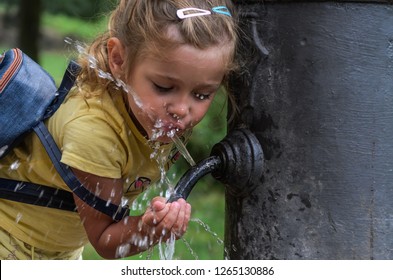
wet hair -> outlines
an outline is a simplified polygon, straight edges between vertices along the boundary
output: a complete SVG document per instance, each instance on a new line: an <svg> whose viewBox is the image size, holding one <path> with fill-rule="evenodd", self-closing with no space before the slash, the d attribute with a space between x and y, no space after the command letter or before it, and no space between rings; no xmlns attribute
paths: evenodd
<svg viewBox="0 0 393 280"><path fill-rule="evenodd" d="M87 49L88 56L81 56L79 60L82 70L78 83L88 84L91 90L111 84L109 80L101 79L98 71L110 73L108 61L107 46L108 38L117 37L126 49L126 65L130 68L137 59L146 55L164 55L168 49L173 49L183 44L187 44L199 49L204 49L215 46L221 46L228 48L229 52L226 63L226 74L237 68L234 59L234 55L237 42L237 31L236 14L231 0L120 0L118 5L110 16L107 31L95 39ZM192 7L211 11L213 7L226 6L232 16L213 12L209 15L189 17L181 20L176 14L179 9ZM169 29L174 27L179 35L175 38L168 35ZM94 57L97 63L97 67L89 67L89 57ZM125 69L127 75L130 69ZM227 74L224 79L224 85L226 80Z"/></svg>

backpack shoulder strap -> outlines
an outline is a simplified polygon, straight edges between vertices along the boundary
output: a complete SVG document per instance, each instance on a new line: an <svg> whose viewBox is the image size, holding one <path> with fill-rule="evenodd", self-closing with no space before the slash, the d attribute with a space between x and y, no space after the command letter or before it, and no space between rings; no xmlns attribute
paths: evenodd
<svg viewBox="0 0 393 280"><path fill-rule="evenodd" d="M118 222L124 217L129 215L129 208L126 206L116 205L100 198L93 193L86 189L80 181L76 177L68 166L60 162L61 157L61 153L54 140L43 122L39 122L33 129L40 139L57 171L65 182L75 195L76 195L87 204L97 210L109 216L114 220Z"/></svg>
<svg viewBox="0 0 393 280"><path fill-rule="evenodd" d="M60 85L56 92L56 96L55 98L47 109L45 113L43 118L44 120L48 118L54 114L54 113L59 107L63 102L65 98L71 89L74 85L77 77L81 69L80 65L75 62L76 61L71 60L64 74Z"/></svg>
<svg viewBox="0 0 393 280"><path fill-rule="evenodd" d="M76 212L76 206L71 192L46 186L36 184L28 182L24 182L7 179L0 178L0 198L29 204L63 210L72 211Z"/></svg>

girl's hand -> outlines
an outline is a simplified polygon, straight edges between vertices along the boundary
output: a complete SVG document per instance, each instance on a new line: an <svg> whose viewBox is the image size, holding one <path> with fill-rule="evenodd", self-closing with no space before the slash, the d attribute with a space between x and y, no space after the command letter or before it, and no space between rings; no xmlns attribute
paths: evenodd
<svg viewBox="0 0 393 280"><path fill-rule="evenodd" d="M152 200L150 208L142 215L138 216L127 216L122 221L115 223L112 218L98 211L91 207L74 195L75 202L82 222L90 242L99 254L103 257L109 259L130 256L141 252L156 244L160 241L165 241L169 239L172 233L179 239L186 231L191 214L191 207L183 198L173 203L166 203L166 199L162 197L157 197ZM94 193L98 193L101 198L106 200L110 200L115 204L120 204L123 193L123 181L119 179L106 178L87 173L73 168L72 170L85 187ZM119 248L122 249L120 253Z"/></svg>
<svg viewBox="0 0 393 280"><path fill-rule="evenodd" d="M183 199L180 199L171 203L167 203L165 198L161 197L154 197L151 202L151 206L142 217L142 229L147 232L154 243L160 241L165 241L170 238L172 232L176 237L178 239L186 232L191 215L191 205Z"/></svg>

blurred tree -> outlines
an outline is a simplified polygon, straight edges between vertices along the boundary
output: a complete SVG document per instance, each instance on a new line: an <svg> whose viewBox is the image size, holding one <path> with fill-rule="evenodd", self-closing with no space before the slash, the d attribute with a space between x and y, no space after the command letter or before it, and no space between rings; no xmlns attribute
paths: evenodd
<svg viewBox="0 0 393 280"><path fill-rule="evenodd" d="M60 1L46 0L42 0L45 6L45 10L51 13L56 14L62 14L77 18L93 20L98 19L101 14L106 12L112 9L117 1L115 0L74 0Z"/></svg>
<svg viewBox="0 0 393 280"><path fill-rule="evenodd" d="M18 39L15 47L19 47L34 60L38 62L39 58L40 25L43 12L62 14L82 19L94 20L100 18L99 16L113 8L117 0L72 0L64 1L42 0L1 0L1 4L5 6L5 14L3 19L5 28L6 26L13 23L18 26ZM11 7L17 8L17 14L13 14Z"/></svg>
<svg viewBox="0 0 393 280"><path fill-rule="evenodd" d="M40 33L40 21L42 10L41 0L19 0L19 10L18 12L19 26L18 47L24 51L29 57L38 62L39 54L38 45Z"/></svg>

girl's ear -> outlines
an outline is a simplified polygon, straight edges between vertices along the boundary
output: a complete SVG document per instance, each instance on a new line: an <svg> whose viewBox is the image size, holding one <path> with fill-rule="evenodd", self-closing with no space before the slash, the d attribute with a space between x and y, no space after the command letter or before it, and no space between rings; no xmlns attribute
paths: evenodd
<svg viewBox="0 0 393 280"><path fill-rule="evenodd" d="M123 75L123 65L125 61L125 49L123 45L118 38L114 37L110 37L107 43L108 53L108 60L109 66L113 76L115 77L119 77Z"/></svg>

